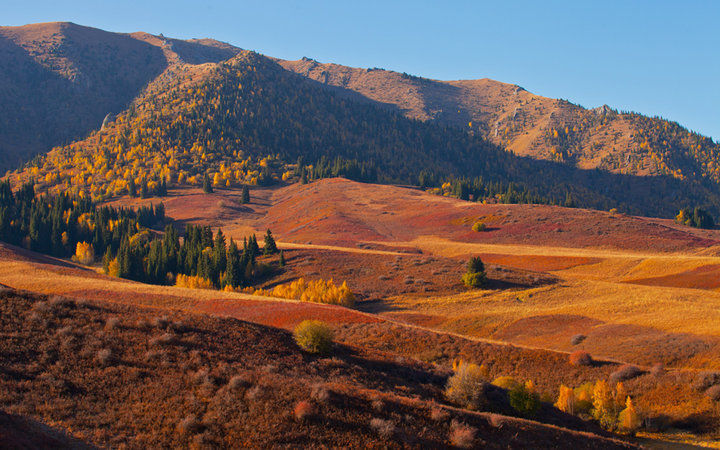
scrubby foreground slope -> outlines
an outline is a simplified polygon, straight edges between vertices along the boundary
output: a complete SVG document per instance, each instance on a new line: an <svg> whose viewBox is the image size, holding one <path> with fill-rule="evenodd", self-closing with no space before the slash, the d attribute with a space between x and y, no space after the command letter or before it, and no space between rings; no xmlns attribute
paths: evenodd
<svg viewBox="0 0 720 450"><path fill-rule="evenodd" d="M0 408L72 431L77 438L99 446L219 446L223 447L314 446L396 447L407 446L440 447L450 445L452 421L456 419L478 431L471 444L491 448L624 448L627 444L589 434L489 414L474 414L446 407L444 414L430 414L444 378L423 365L397 362L385 355L351 348L337 347L333 358L313 357L300 352L286 332L234 320L132 307L37 297L4 289L0 294L3 363L0 367Z"/></svg>

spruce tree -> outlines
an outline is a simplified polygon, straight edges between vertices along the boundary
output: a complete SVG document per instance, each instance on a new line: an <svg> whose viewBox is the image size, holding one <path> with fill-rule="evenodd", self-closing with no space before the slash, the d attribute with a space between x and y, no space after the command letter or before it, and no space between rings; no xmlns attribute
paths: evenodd
<svg viewBox="0 0 720 450"><path fill-rule="evenodd" d="M213 190L212 183L208 174L209 173L205 173L203 180L203 191L206 193L213 193Z"/></svg>
<svg viewBox="0 0 720 450"><path fill-rule="evenodd" d="M280 267L284 267L286 265L286 261L284 256L284 252L282 249L280 252L279 261L279 265Z"/></svg>
<svg viewBox="0 0 720 450"><path fill-rule="evenodd" d="M275 254L278 250L276 243L272 235L270 230L268 229L264 238L264 244L263 253L266 255Z"/></svg>
<svg viewBox="0 0 720 450"><path fill-rule="evenodd" d="M250 197L249 190L247 186L243 186L241 197L241 203L244 204L250 203Z"/></svg>

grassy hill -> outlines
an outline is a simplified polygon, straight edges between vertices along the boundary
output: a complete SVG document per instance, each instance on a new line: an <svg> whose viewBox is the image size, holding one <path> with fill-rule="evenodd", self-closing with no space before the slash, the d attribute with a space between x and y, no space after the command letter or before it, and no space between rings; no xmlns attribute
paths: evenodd
<svg viewBox="0 0 720 450"><path fill-rule="evenodd" d="M0 294L3 334L13 333L14 338L0 341L1 349L6 356L0 375L0 407L16 414L72 431L73 437L95 446L252 447L287 446L396 448L414 446L437 448L477 445L489 448L632 448L631 444L599 435L488 413L475 413L438 404L444 376L424 363L398 360L391 354L338 344L329 358L302 352L285 331L232 319L55 297L49 298L4 289ZM22 437L22 423L0 421L0 432ZM593 429L568 416L568 424ZM465 439L458 439L458 428L465 430Z"/></svg>

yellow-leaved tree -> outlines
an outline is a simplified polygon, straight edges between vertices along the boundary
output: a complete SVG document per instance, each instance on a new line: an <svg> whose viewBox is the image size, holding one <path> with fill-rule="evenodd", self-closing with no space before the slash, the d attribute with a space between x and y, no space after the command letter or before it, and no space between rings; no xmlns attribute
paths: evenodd
<svg viewBox="0 0 720 450"><path fill-rule="evenodd" d="M80 263L85 265L93 263L95 259L95 255L93 246L89 243L83 242L78 242L76 246L76 251L73 259Z"/></svg>

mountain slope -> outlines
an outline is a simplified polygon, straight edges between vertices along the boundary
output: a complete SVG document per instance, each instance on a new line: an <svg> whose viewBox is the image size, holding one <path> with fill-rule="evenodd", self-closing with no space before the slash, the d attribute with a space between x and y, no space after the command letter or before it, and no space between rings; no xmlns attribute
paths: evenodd
<svg viewBox="0 0 720 450"><path fill-rule="evenodd" d="M245 50L225 63L178 66L153 82L131 108L106 127L82 141L54 150L36 161L15 179L40 181L39 189L66 189L85 192L100 200L129 192L131 184L152 193L163 179L172 184L200 185L206 172L217 186L271 183L281 178L344 176L365 181L438 184L449 177L475 178L476 198L489 197L514 191L527 201L564 202L569 192L579 205L602 209L617 207L627 212L669 216L687 204L703 204L720 213L719 203L712 188L668 177L639 177L578 169L559 163L514 156L480 137L455 127L410 119L373 103L360 101L288 71L269 58Z"/></svg>
<svg viewBox="0 0 720 450"><path fill-rule="evenodd" d="M361 69L332 64L325 64L306 58L296 61L279 61L285 68L324 84L352 90L371 100L396 108L409 117L425 121L435 121L471 130L519 155L567 163L585 169L598 168L615 172L639 175L670 175L680 178L700 179L706 177L716 182L720 180L718 169L720 146L710 139L684 129L676 123L632 113L619 113L605 106L589 110L562 100L552 99L533 94L518 86L487 79L450 81L431 80L379 69Z"/></svg>
<svg viewBox="0 0 720 450"><path fill-rule="evenodd" d="M155 37L145 33L125 34L108 32L71 23L59 22L12 27L0 27L0 170L13 168L36 153L43 153L54 147L85 136L88 132L100 128L106 114L116 114L124 110L146 85L157 77L169 66L185 62L195 64L226 59L235 54L238 49L212 40L182 41Z"/></svg>

